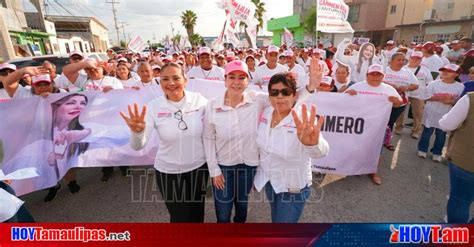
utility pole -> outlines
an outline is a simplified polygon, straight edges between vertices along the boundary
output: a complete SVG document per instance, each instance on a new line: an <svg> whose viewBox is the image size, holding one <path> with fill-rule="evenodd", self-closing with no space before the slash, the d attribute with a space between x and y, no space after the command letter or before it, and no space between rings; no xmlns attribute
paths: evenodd
<svg viewBox="0 0 474 247"><path fill-rule="evenodd" d="M125 33L125 26L126 26L130 25L123 21L120 21L121 26L120 24L119 28L122 28L123 34L123 38L126 44L128 43L127 40Z"/></svg>
<svg viewBox="0 0 474 247"><path fill-rule="evenodd" d="M111 3L112 4L112 8L114 19L115 26L117 38L117 45L120 46L119 29L117 21L117 16L116 14L117 10L115 4L119 4L120 3L119 1L121 0L106 0L107 3Z"/></svg>

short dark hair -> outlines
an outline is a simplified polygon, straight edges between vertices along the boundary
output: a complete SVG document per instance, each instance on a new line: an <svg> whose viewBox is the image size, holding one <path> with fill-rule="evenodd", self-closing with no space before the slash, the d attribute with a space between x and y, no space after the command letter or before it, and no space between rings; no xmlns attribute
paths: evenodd
<svg viewBox="0 0 474 247"><path fill-rule="evenodd" d="M278 73L272 76L270 79L268 86L268 91L270 91L273 85L280 83L281 83L293 90L293 94L295 94L297 89L296 77L292 72L284 72L282 73Z"/></svg>

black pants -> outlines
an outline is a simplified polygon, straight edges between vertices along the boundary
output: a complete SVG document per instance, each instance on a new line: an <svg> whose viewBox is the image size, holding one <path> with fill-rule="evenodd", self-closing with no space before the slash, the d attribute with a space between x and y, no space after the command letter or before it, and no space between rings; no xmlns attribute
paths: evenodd
<svg viewBox="0 0 474 247"><path fill-rule="evenodd" d="M113 172L114 167L103 167L102 170L103 175L106 175L111 176ZM129 168L129 166L120 166L119 169L126 172Z"/></svg>
<svg viewBox="0 0 474 247"><path fill-rule="evenodd" d="M392 132L393 131L393 127L399 116L403 113L406 106L402 106L397 108L392 108L392 109L389 120L388 125L388 126Z"/></svg>
<svg viewBox="0 0 474 247"><path fill-rule="evenodd" d="M160 172L156 170L156 176L157 184L170 215L170 223L185 223L187 222L200 223L204 222L205 204L205 199L209 174L207 164L205 164L200 167L189 172L178 174L169 174Z"/></svg>

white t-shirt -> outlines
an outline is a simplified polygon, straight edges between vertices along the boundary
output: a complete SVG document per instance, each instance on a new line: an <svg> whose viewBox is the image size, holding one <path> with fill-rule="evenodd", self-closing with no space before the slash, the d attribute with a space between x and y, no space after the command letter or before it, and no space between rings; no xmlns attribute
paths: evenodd
<svg viewBox="0 0 474 247"><path fill-rule="evenodd" d="M0 89L0 102L5 102L11 100L11 98L8 94L4 88Z"/></svg>
<svg viewBox="0 0 474 247"><path fill-rule="evenodd" d="M381 95L389 97L392 96L398 97L401 101L401 98L398 92L391 86L387 84L383 83L376 87L372 86L367 83L367 81L363 81L363 82L356 83L347 89L346 91L351 89L355 90L358 94L367 95Z"/></svg>
<svg viewBox="0 0 474 247"><path fill-rule="evenodd" d="M33 94L31 87L32 86L24 86L26 87L19 86L15 92L13 99L20 99L32 97L38 95ZM59 89L60 93L65 93L68 92L63 89Z"/></svg>
<svg viewBox="0 0 474 247"><path fill-rule="evenodd" d="M202 79L220 81L225 81L225 70L217 66L213 65L211 69L212 70L205 70L200 67L201 66L195 67L193 67L187 74L188 78L191 79Z"/></svg>
<svg viewBox="0 0 474 247"><path fill-rule="evenodd" d="M93 80L89 79L87 75L82 75L80 73L75 83L73 88L69 87L69 91L76 91L81 89L87 91L102 91L104 87L110 86L114 89L123 89L123 85L122 84L117 78L108 76L105 76L101 79L97 80Z"/></svg>
<svg viewBox="0 0 474 247"><path fill-rule="evenodd" d="M423 117L423 125L429 128L433 127L440 129L439 120L447 113L448 113L453 106L436 101L432 101L428 100L425 105ZM440 80L435 80L429 84L427 88L426 93L428 99L434 96L441 95L452 95L456 100L460 96L464 89L464 84L456 82L449 84L444 82Z"/></svg>
<svg viewBox="0 0 474 247"><path fill-rule="evenodd" d="M385 76L384 77L383 82L392 84L396 86L407 86L413 84L418 85L418 80L412 72L404 68L402 68L398 71L394 71L389 67L387 67L385 72ZM405 92L401 94L403 100L403 104L406 104L408 101L408 99Z"/></svg>
<svg viewBox="0 0 474 247"><path fill-rule="evenodd" d="M130 89L133 87L137 87L141 89L143 89L152 90L157 97L163 95L163 92L161 86L159 85L159 81L157 78L153 78L152 81L145 83L141 81L132 81L126 84L128 85L124 86L125 89Z"/></svg>
<svg viewBox="0 0 474 247"><path fill-rule="evenodd" d="M439 69L444 66L442 65L444 64L440 57L437 55L435 54L429 57L423 57L421 64L423 66L427 67L431 72L435 72L439 73Z"/></svg>
<svg viewBox="0 0 474 247"><path fill-rule="evenodd" d="M286 72L288 71L287 67L277 63L276 67L273 69L268 68L267 64L262 65L256 68L254 80L255 84L260 83L264 86L268 85L270 78L274 75L278 73Z"/></svg>
<svg viewBox="0 0 474 247"><path fill-rule="evenodd" d="M292 69L289 69L289 66L287 65L284 66L287 67L288 71L295 73L297 76L296 80L298 88L303 86L307 85L309 78L304 68L298 64L295 64Z"/></svg>
<svg viewBox="0 0 474 247"><path fill-rule="evenodd" d="M410 97L420 99L425 99L426 88L431 81L432 83L433 79L431 73L426 67L422 66L421 66L416 76L418 80L419 85L418 89L413 91L407 92L408 97ZM412 73L416 73L417 67L413 68L408 67L408 65L404 67L404 68L412 72Z"/></svg>
<svg viewBox="0 0 474 247"><path fill-rule="evenodd" d="M122 84L124 89L129 89L133 87L133 86L137 86L137 85L139 82L140 81L135 79L135 78L132 77L126 80L122 80L118 78L117 78Z"/></svg>
<svg viewBox="0 0 474 247"><path fill-rule="evenodd" d="M329 75L329 71L330 71L326 63L322 60L320 60L319 63L323 68L323 75ZM311 58L306 62L305 69L306 73L309 73L310 66L312 58L311 60Z"/></svg>

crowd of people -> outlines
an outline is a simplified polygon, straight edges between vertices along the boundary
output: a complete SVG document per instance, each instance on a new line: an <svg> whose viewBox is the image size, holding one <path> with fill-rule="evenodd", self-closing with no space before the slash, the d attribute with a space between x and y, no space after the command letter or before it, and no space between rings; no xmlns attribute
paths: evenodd
<svg viewBox="0 0 474 247"><path fill-rule="evenodd" d="M149 53L124 52L118 55L112 50L108 50L109 61L96 61L77 51L70 53L69 64L63 67L60 75L56 74L55 64L45 61L42 66L17 68L14 64L0 63L0 102L59 93L89 91L107 92L120 89L151 90L157 97L145 106L130 105L127 112L120 112L131 133L130 144L134 150L144 149L154 131L159 138L159 148L155 159L156 181L170 215L170 222L204 222L206 186L210 177L218 222L246 222L248 200L251 189L264 190L270 203L272 222L298 222L310 193L312 181L311 160L326 156L330 148L320 131L324 118L317 118L315 106L307 106L303 102L315 92L344 93L351 95L380 95L386 97L392 107L381 149L394 150L392 134L401 135L404 127L411 125L411 138L418 139L418 150L412 154L424 158L430 157L437 162L448 161L451 187L448 205L448 223L464 223L469 221L469 206L473 200L474 168L472 152L474 132L474 94L469 92L474 91L474 52L470 37L448 42L411 43L407 48L389 39L384 49L377 49L372 43L356 44L345 38L338 46L303 48L271 45L260 49L229 49L218 51L203 47L168 53L157 51ZM218 80L225 84L226 92L210 100L185 88L190 79ZM71 193L80 192L74 169L69 169L64 178ZM107 183L113 173L113 167L102 168L101 182ZM45 201L54 200L61 184L48 189ZM370 174L373 184L380 185L383 179L377 174ZM248 86L254 84L269 93L248 90ZM447 133L451 133L447 151L443 154ZM123 176L127 175L128 167L119 167ZM430 148L430 138L435 133L434 145ZM68 127L58 125L56 132ZM193 150L191 155L181 150ZM48 157L51 162L55 162L56 157ZM3 180L2 185L8 187L8 182ZM407 116L413 120L408 124Z"/></svg>

